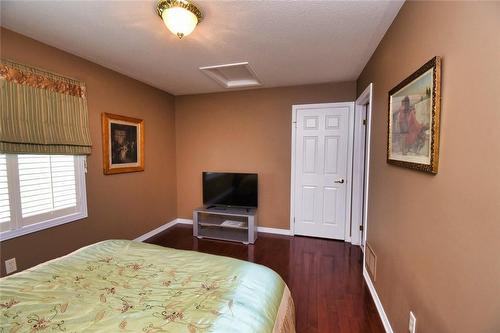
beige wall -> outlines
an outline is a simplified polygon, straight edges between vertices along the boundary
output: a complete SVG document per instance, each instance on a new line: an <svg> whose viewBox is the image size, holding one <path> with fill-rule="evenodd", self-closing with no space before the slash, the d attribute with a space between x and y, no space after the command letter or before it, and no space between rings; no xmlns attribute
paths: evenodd
<svg viewBox="0 0 500 333"><path fill-rule="evenodd" d="M209 170L258 172L260 179L260 218L263 226L289 229L291 106L295 104L346 101L355 99L355 82L269 89L191 96L176 97L177 121L174 112L174 97L166 93L80 58L13 32L2 27L1 32L1 56L83 80L87 84L89 116L93 149L88 159L87 192L89 218L5 241L0 244L0 261L16 256L18 269L23 269L64 254L85 245L108 238L121 238L132 239L177 217L191 218L192 209L201 204L201 170ZM107 176L102 174L102 153L100 115L103 111L145 119L145 172ZM178 175L176 175L176 135L179 141L177 161ZM4 274L4 265L1 265L0 275Z"/></svg>
<svg viewBox="0 0 500 333"><path fill-rule="evenodd" d="M409 309L416 312L418 332L496 332L500 326L500 261L497 257L500 231L500 183L498 179L500 160L500 144L497 136L500 120L498 88L500 84L499 37L500 3L460 3L408 2L404 6L356 83L359 94L370 82L374 83L373 124L368 239L378 256L376 287L395 332L406 332ZM78 78L87 82L93 145L87 178L89 218L1 243L1 260L15 256L21 269L68 252L81 246L106 238L133 238L176 217L191 218L191 210L201 204L201 172L205 170L258 172L260 183L260 222L264 227L289 228L291 104L348 101L355 98L354 83L328 84L176 97L175 102L172 96L92 63L6 30L2 29L2 56ZM390 89L435 55L443 56L441 151L439 174L434 176L386 164L387 94ZM146 171L141 173L103 176L99 116L102 111L144 118L146 128Z"/></svg>
<svg viewBox="0 0 500 333"><path fill-rule="evenodd" d="M259 222L260 226L289 229L290 197L291 133L292 104L353 101L355 96L355 82L345 83L309 85L304 86L254 90L200 95L181 96L175 98L178 189L178 216L184 218L192 218L192 210L202 204L201 173L205 171L255 172L259 174Z"/></svg>
<svg viewBox="0 0 500 333"><path fill-rule="evenodd" d="M1 56L9 59L39 67L83 80L87 84L89 117L93 145L92 152L88 159L87 189L88 209L89 218L6 241L1 242L1 262L8 258L16 257L19 269L23 269L46 260L65 254L84 245L108 238L119 238L132 239L169 221L176 218L175 130L174 125L174 99L171 95L77 57L5 29L1 29ZM145 119L145 172L104 176L102 169L102 155L100 115L103 111ZM4 273L3 263L0 272Z"/></svg>
<svg viewBox="0 0 500 333"><path fill-rule="evenodd" d="M491 333L500 331L500 261L499 257L500 215L500 143L499 139L500 119L500 3L485 3L407 2L388 31L357 82L358 94L370 83L374 82L373 120L368 239L378 256L376 288L395 332L407 332L409 309L415 310L418 332ZM442 117L439 173L435 176L386 164L387 102L389 90L435 55L442 56Z"/></svg>

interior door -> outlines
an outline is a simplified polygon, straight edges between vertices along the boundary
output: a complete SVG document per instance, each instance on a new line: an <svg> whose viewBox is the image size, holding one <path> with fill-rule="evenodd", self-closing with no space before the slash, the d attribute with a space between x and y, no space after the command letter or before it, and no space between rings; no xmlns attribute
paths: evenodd
<svg viewBox="0 0 500 333"><path fill-rule="evenodd" d="M351 243L356 244L360 244L361 247L364 248L363 240L364 226L365 180L366 143L367 138L366 136L367 110L368 104L356 104L355 108L354 125L353 160L352 186L351 217L352 228L351 237Z"/></svg>
<svg viewBox="0 0 500 333"><path fill-rule="evenodd" d="M348 151L349 115L352 111L353 103L332 103L328 104L305 105L296 107L295 163L294 168L295 172L294 213L295 221L294 234L334 239L345 239L347 216L347 193Z"/></svg>

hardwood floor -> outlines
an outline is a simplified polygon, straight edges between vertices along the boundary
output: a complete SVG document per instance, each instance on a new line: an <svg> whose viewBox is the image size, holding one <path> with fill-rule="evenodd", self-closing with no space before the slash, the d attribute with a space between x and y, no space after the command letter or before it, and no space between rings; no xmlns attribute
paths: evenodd
<svg viewBox="0 0 500 333"><path fill-rule="evenodd" d="M297 236L291 237L260 233L255 245L246 246L242 244L193 238L191 225L177 225L149 239L145 242L173 248L192 250L242 259L264 265L279 273L290 288L295 304L297 333L322 333L349 332L376 333L384 331L376 309L362 276L362 253L359 247L350 245L343 242Z"/></svg>

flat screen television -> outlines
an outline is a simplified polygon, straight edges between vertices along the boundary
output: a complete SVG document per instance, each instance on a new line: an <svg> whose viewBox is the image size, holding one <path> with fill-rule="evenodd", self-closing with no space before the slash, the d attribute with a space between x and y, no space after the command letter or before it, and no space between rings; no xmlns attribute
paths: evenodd
<svg viewBox="0 0 500 333"><path fill-rule="evenodd" d="M207 172L203 172L202 178L203 194L203 202L205 206L226 207L233 207L254 208L258 208L258 178L257 174L251 173L229 173Z"/></svg>

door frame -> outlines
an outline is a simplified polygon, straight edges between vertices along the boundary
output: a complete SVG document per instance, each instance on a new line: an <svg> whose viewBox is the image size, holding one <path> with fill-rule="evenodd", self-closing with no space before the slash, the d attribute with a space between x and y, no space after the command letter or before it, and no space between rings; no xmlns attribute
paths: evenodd
<svg viewBox="0 0 500 333"><path fill-rule="evenodd" d="M291 125L292 129L291 148L291 173L290 196L290 235L294 235L295 225L295 182L296 142L297 120L297 111L300 109L312 109L330 107L340 107L345 106L350 107L352 111L348 115L348 150L346 181L346 209L345 216L348 217L350 222L351 210L352 188L352 160L353 152L354 130L354 118L355 102L336 102L334 103L299 104L292 105L292 121ZM351 242L351 224L346 222L345 224L344 237L345 242Z"/></svg>
<svg viewBox="0 0 500 333"><path fill-rule="evenodd" d="M373 83L370 83L355 101L355 110L361 110L368 104L366 108L366 121L365 136L364 155L365 157L364 170L362 175L358 174L353 176L364 177L363 196L363 204L358 206L362 207L362 220L361 222L364 227L362 240L360 234L359 225L352 225L352 236L356 232L358 233L354 238L353 244L359 245L362 249L364 251L367 236L368 226L368 211L369 189L370 154L371 138L372 110L373 108ZM360 151L356 151L355 154L364 153ZM353 198L353 201L357 201L359 198ZM354 207L355 202L353 202Z"/></svg>

